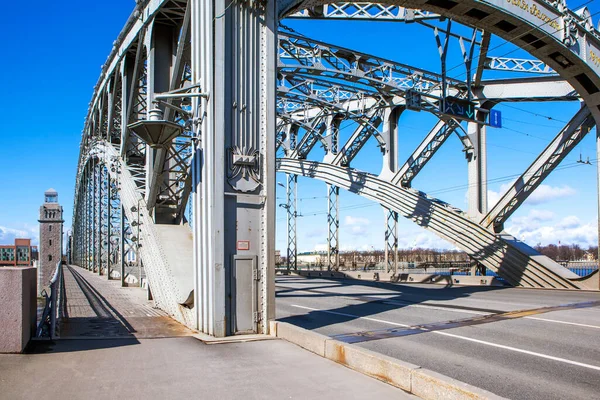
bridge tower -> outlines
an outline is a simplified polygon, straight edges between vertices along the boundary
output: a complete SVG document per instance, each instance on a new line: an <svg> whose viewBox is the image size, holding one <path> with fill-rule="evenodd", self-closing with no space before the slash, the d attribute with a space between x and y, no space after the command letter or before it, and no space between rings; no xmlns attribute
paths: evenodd
<svg viewBox="0 0 600 400"><path fill-rule="evenodd" d="M199 331L219 337L244 333L269 333L269 320L274 319L274 243L275 169L276 85L277 23L275 1L229 3L222 0L211 2L192 0L191 5L191 36L192 82L199 84L206 96L193 98L193 108L202 110L202 117L196 127L196 149L192 164L194 224L194 254L196 278L195 298Z"/></svg>
<svg viewBox="0 0 600 400"><path fill-rule="evenodd" d="M40 208L39 225L40 229L39 242L38 285L38 293L49 286L50 280L57 264L61 259L62 253L63 221L63 208L58 202L58 193L53 189L48 189L44 194L45 199L43 204Z"/></svg>

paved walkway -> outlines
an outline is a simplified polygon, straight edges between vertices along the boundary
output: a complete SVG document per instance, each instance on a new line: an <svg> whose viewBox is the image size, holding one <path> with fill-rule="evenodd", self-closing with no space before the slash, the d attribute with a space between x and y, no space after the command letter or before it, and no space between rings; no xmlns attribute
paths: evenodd
<svg viewBox="0 0 600 400"><path fill-rule="evenodd" d="M64 270L67 309L65 317L60 328L60 338L84 337L107 338L119 338L126 337L147 338L185 336L191 336L194 332L177 323L161 310L153 308L152 301L146 300L146 291L142 289L133 287L120 287L120 281L108 281L105 276L99 276L86 270L74 266L70 266Z"/></svg>
<svg viewBox="0 0 600 400"><path fill-rule="evenodd" d="M192 336L193 332L171 319L145 299L145 292L138 288L121 288L118 281L110 281L77 267L68 267L64 272L68 304L68 318L62 326L61 339L54 341L35 341L30 347L28 355L0 355L0 398L15 399L43 398L48 400L81 399L169 399L190 398L213 399L322 399L328 398L361 399L415 399L410 395L389 385L346 368L282 340L206 344Z"/></svg>

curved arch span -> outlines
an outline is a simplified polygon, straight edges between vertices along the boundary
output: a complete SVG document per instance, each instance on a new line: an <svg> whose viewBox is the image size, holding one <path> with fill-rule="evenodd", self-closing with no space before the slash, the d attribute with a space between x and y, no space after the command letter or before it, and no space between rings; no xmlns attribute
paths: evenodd
<svg viewBox="0 0 600 400"><path fill-rule="evenodd" d="M597 61L600 56L600 33L589 24L590 20L580 17L574 12L568 9L564 0L553 1L545 0L512 1L502 0L402 0L376 1L372 3L397 6L434 12L469 26L475 27L494 34L524 49L551 67L579 92L597 120L600 116L600 65ZM321 0L277 0L280 20L295 12L322 6L332 2Z"/></svg>
<svg viewBox="0 0 600 400"><path fill-rule="evenodd" d="M317 179L377 202L430 231L461 249L489 269L496 272L511 284L517 286L543 288L593 289L591 279L582 278L526 245L507 234L496 234L472 221L463 212L440 201L421 194L416 190L400 187L373 175L352 169L312 161L289 159L277 159L277 171Z"/></svg>

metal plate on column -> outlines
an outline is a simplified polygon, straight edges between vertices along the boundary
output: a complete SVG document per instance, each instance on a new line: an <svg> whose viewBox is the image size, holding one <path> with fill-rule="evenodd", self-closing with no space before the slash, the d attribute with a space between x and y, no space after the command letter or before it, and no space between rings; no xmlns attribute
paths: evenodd
<svg viewBox="0 0 600 400"><path fill-rule="evenodd" d="M232 296L231 303L231 333L235 335L238 334L251 334L257 332L257 325L255 316L257 312L257 287L256 283L257 271L256 255L243 256L235 255L233 257L232 269L230 277L231 281L231 292Z"/></svg>

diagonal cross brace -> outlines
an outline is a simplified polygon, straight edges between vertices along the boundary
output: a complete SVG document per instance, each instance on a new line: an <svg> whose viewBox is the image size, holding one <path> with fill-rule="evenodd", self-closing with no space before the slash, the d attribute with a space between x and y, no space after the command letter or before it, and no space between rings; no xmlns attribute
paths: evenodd
<svg viewBox="0 0 600 400"><path fill-rule="evenodd" d="M369 112L364 119L357 121L361 124L354 132L332 161L333 166L334 165L348 166L350 163L356 156L371 136L375 134L380 146L384 147L386 144L377 129L383 120L382 115L382 109L374 109Z"/></svg>
<svg viewBox="0 0 600 400"><path fill-rule="evenodd" d="M298 125L306 130L306 133L298 144L296 149L295 149L290 157L295 158L305 159L310 151L312 150L318 141L322 142L324 146L327 146L327 143L324 138L323 135L326 129L326 123L319 117L314 123L310 125L299 122L300 121L296 122Z"/></svg>
<svg viewBox="0 0 600 400"><path fill-rule="evenodd" d="M481 224L487 227L493 227L495 232L501 232L505 222L556 167L583 138L595 124L593 117L589 109L584 105L554 139L519 178L511 186L488 214L482 219Z"/></svg>
<svg viewBox="0 0 600 400"><path fill-rule="evenodd" d="M408 159L397 172L392 179L393 184L400 184L405 187L410 187L411 182L446 140L460 125L457 121L453 119L447 120L440 120Z"/></svg>

